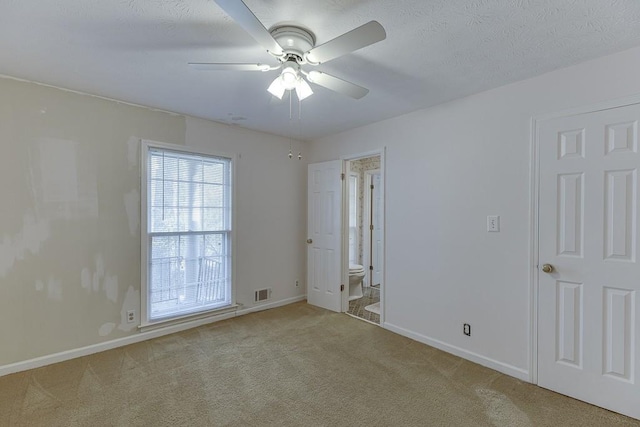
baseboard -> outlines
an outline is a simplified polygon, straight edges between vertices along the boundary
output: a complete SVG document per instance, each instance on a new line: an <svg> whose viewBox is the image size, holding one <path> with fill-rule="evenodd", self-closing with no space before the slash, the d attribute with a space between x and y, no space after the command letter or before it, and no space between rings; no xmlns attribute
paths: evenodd
<svg viewBox="0 0 640 427"><path fill-rule="evenodd" d="M306 295L297 296L289 298L268 303L261 304L250 307L240 309L236 311L237 315L242 315L265 310L279 307L306 300Z"/></svg>
<svg viewBox="0 0 640 427"><path fill-rule="evenodd" d="M204 325L259 311L265 310L282 306L305 300L307 295L300 296L272 302L253 307L197 319L148 331L142 332L129 336L87 346L35 358L6 365L0 367L0 377L11 374L73 359L152 339Z"/></svg>
<svg viewBox="0 0 640 427"><path fill-rule="evenodd" d="M385 322L382 326L383 328L446 352L457 356L521 380L526 382L530 382L530 375L528 371L481 355L417 333L395 325Z"/></svg>

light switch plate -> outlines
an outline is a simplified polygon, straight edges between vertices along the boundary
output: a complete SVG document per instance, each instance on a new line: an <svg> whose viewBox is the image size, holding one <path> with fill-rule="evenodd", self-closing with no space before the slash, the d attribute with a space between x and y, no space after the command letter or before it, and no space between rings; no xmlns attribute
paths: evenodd
<svg viewBox="0 0 640 427"><path fill-rule="evenodd" d="M500 217L496 215L491 215L487 216L487 231L490 232L499 232L500 230Z"/></svg>

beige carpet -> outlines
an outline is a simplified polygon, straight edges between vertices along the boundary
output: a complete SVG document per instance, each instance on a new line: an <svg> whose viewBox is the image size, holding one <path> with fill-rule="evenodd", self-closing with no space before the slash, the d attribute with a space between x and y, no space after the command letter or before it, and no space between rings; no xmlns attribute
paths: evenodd
<svg viewBox="0 0 640 427"><path fill-rule="evenodd" d="M0 378L0 425L5 426L597 426L640 425L639 422L542 389L439 351L343 314L332 313L301 303L249 315L138 344L34 370Z"/></svg>

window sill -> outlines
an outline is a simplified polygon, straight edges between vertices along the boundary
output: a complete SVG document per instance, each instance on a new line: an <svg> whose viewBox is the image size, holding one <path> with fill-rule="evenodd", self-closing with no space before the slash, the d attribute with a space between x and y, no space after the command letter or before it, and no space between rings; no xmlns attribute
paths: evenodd
<svg viewBox="0 0 640 427"><path fill-rule="evenodd" d="M231 313L235 313L241 305L237 304L232 304L232 305L207 311L182 315L177 317L173 317L166 319L161 319L150 322L143 323L137 328L142 332L146 332L170 326L178 325L184 323L216 317Z"/></svg>

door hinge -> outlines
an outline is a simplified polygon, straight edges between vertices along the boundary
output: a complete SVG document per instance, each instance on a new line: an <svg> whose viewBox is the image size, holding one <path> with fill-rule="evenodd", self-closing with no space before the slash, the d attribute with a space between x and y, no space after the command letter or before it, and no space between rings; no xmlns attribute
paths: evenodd
<svg viewBox="0 0 640 427"><path fill-rule="evenodd" d="M374 185L372 183L370 187L371 189L372 191L374 189Z"/></svg>
<svg viewBox="0 0 640 427"><path fill-rule="evenodd" d="M374 267L373 266L369 266L369 270L373 271Z"/></svg>
<svg viewBox="0 0 640 427"><path fill-rule="evenodd" d="M372 225L370 225L370 230L373 231L374 230L374 226Z"/></svg>
<svg viewBox="0 0 640 427"><path fill-rule="evenodd" d="M345 285L343 284L341 284L340 291L343 292L345 288Z"/></svg>
<svg viewBox="0 0 640 427"><path fill-rule="evenodd" d="M345 178L345 173L341 173L341 180L344 180Z"/></svg>

